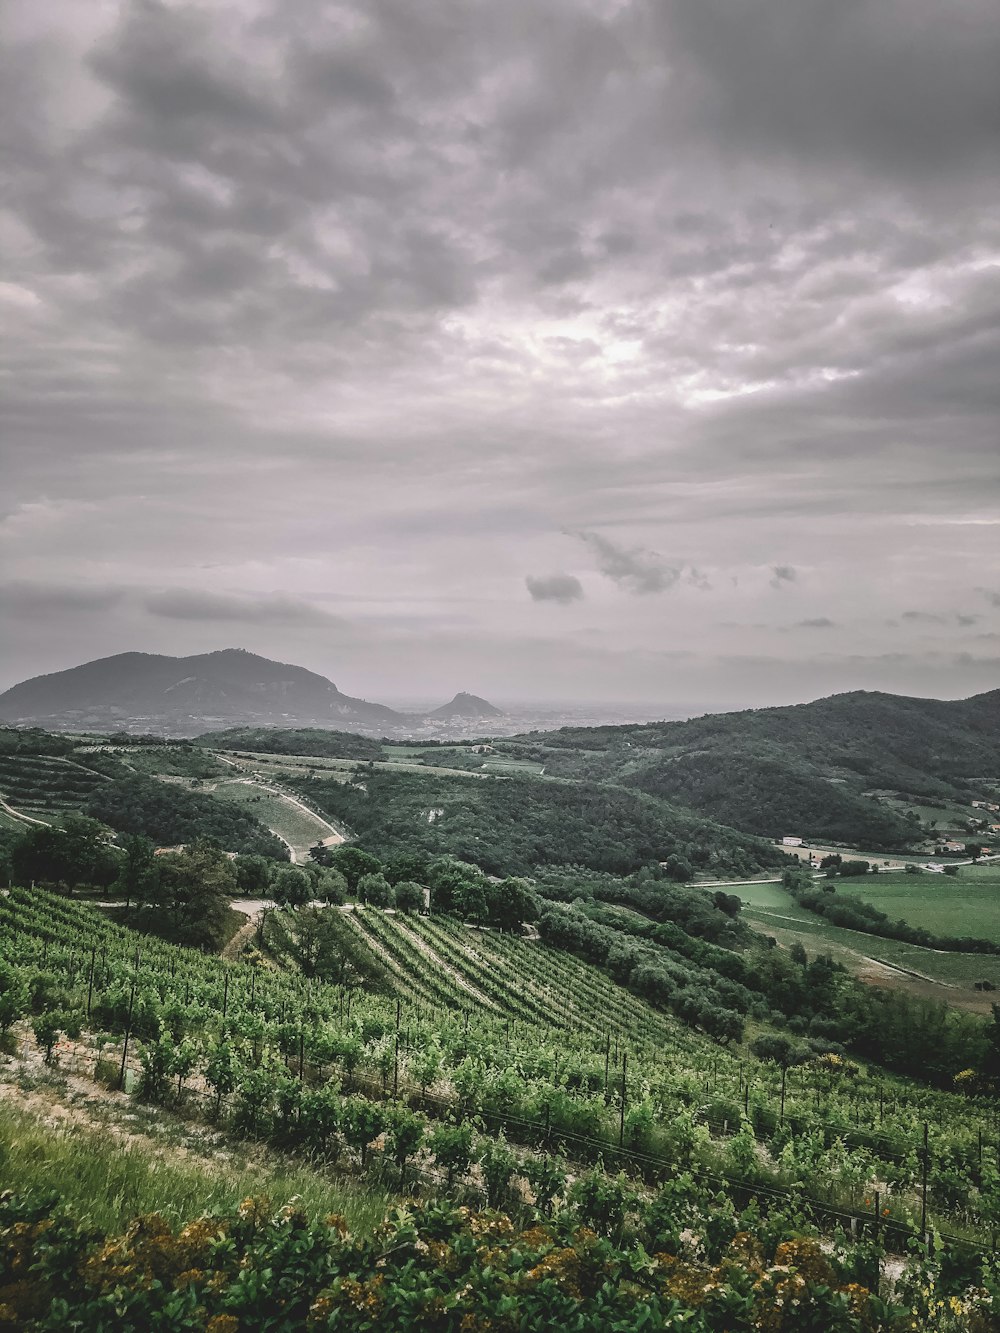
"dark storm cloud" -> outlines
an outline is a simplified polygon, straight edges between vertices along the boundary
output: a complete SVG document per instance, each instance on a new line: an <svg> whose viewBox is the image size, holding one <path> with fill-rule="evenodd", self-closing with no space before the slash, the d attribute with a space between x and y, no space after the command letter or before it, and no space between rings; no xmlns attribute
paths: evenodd
<svg viewBox="0 0 1000 1333"><path fill-rule="evenodd" d="M680 577L683 565L670 565L659 553L638 547L626 548L595 532L581 532L580 536L595 555L600 573L628 591L638 595L661 593L673 587Z"/></svg>
<svg viewBox="0 0 1000 1333"><path fill-rule="evenodd" d="M237 596L187 589L173 589L147 595L143 600L144 607L152 615L176 620L284 625L310 625L328 623L334 619L326 611L296 599L279 595L267 596Z"/></svg>
<svg viewBox="0 0 1000 1333"><path fill-rule="evenodd" d="M561 604L568 604L584 597L583 586L575 576L564 574L556 574L542 577L526 576L525 583L531 598L536 601L554 601Z"/></svg>
<svg viewBox="0 0 1000 1333"><path fill-rule="evenodd" d="M772 566L772 576L770 580L770 586L776 589L780 589L787 585L797 581L797 571L795 567L788 565Z"/></svg>

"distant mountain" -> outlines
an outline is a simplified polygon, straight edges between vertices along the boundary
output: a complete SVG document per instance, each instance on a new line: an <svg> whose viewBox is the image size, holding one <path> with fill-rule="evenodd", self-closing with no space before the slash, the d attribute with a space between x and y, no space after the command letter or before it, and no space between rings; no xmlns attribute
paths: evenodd
<svg viewBox="0 0 1000 1333"><path fill-rule="evenodd" d="M886 849L911 845L918 830L897 809L865 793L904 793L929 799L969 799L991 783L1000 775L1000 690L963 700L941 701L859 690L800 705L704 716L686 721L594 728L564 728L541 737L521 736L519 749L540 759L548 775L609 780L632 786L739 829L775 837L790 834Z"/></svg>
<svg viewBox="0 0 1000 1333"><path fill-rule="evenodd" d="M23 682L0 695L0 720L20 725L30 724L72 730L122 728L162 730L173 735L191 735L214 724L288 725L319 726L334 729L394 732L405 727L410 719L388 707L345 695L329 679L297 666L279 663L239 649L226 650L180 658L140 653L124 653Z"/></svg>
<svg viewBox="0 0 1000 1333"><path fill-rule="evenodd" d="M459 693L445 706L426 714L411 714L343 694L329 679L300 667L276 662L237 648L181 658L142 653L124 653L23 682L0 695L0 721L20 726L35 725L57 730L152 730L179 737L235 727L307 728L351 732L369 736L435 735L441 729L503 716L502 712L474 694Z"/></svg>
<svg viewBox="0 0 1000 1333"><path fill-rule="evenodd" d="M463 720L476 721L502 717L502 711L480 697L464 692L458 692L450 702L431 712L424 715L427 720L439 721Z"/></svg>

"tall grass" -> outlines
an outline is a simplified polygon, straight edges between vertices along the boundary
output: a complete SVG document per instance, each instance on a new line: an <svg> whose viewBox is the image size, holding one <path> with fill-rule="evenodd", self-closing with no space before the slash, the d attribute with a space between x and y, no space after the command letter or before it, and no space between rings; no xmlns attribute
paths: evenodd
<svg viewBox="0 0 1000 1333"><path fill-rule="evenodd" d="M249 1195L266 1196L275 1208L294 1200L311 1218L341 1212L353 1233L365 1234L384 1218L390 1196L363 1184L325 1178L315 1170L277 1158L259 1160L240 1155L227 1146L225 1160L173 1155L168 1147L136 1140L126 1142L92 1127L78 1124L52 1125L8 1100L0 1104L0 1188L41 1194L55 1193L76 1218L104 1232L120 1232L134 1216L155 1211L176 1224L204 1214L230 1211Z"/></svg>

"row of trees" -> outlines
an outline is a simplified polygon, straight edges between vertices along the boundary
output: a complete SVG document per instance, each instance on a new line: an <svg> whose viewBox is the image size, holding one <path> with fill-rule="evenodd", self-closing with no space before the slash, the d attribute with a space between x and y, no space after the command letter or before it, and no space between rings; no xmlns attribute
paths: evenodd
<svg viewBox="0 0 1000 1333"><path fill-rule="evenodd" d="M817 888L809 873L790 868L784 872L783 883L798 905L838 926L925 947L943 950L987 954L1000 954L1000 944L982 938L941 936L901 919L894 921L873 904L854 897L844 898L838 895L831 881L824 881ZM845 862L839 872L850 876L854 865L867 866L867 862Z"/></svg>
<svg viewBox="0 0 1000 1333"><path fill-rule="evenodd" d="M510 876L502 879L485 875L478 866L450 857L427 858L417 853L401 853L384 861L374 854L356 846L346 845L334 848L314 847L311 854L320 863L342 875L349 892L363 902L376 907L393 907L406 912L423 910L426 904L432 912L454 915L472 924L493 926L502 930L519 931L524 924L538 919L540 902L531 885L523 878Z"/></svg>

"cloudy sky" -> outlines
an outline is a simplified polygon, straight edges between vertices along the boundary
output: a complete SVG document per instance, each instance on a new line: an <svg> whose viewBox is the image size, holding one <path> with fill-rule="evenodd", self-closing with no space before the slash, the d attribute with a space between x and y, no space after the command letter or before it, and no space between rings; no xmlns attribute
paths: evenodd
<svg viewBox="0 0 1000 1333"><path fill-rule="evenodd" d="M3 485L0 494L0 685L122 650L190 653L237 645L319 670L352 695L447 695L460 687L498 698L647 700L720 706L792 701L857 687L954 697L1000 686L1000 21L994 0L349 0L169 0L8 0L0 17L3 177L0 205Z"/></svg>

